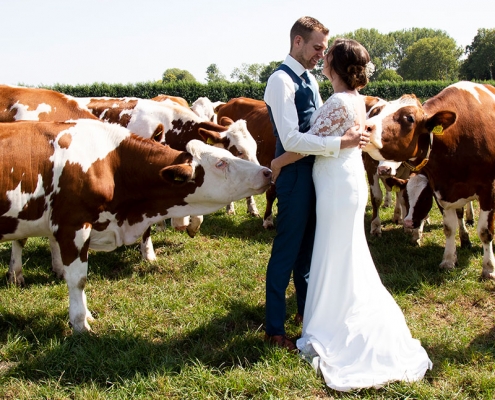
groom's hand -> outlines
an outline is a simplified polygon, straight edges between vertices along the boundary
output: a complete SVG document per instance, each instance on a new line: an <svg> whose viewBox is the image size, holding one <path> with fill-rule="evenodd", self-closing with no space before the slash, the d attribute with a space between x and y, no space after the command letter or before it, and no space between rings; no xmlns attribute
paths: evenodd
<svg viewBox="0 0 495 400"><path fill-rule="evenodd" d="M341 149L354 147L358 147L363 148L369 141L369 133L365 132L361 129L360 125L355 125L347 130L341 139Z"/></svg>

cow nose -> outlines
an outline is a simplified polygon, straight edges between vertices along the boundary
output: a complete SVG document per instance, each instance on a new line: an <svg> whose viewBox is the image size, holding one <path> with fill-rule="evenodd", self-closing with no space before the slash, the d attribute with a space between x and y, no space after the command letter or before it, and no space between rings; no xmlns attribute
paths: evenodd
<svg viewBox="0 0 495 400"><path fill-rule="evenodd" d="M365 126L365 130L369 133L370 137L370 143L374 145L377 149L381 149L383 146L381 142L378 137L377 132L376 125L374 124L366 124Z"/></svg>

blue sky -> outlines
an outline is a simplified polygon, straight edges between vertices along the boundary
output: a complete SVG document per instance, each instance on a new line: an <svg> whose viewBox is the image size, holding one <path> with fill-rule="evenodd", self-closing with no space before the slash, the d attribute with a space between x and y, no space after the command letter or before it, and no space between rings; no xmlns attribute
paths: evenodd
<svg viewBox="0 0 495 400"><path fill-rule="evenodd" d="M229 79L233 69L244 64L260 63L264 64L283 59L289 51L289 30L296 19L304 15L314 16L329 28L331 36L354 31L359 28L376 29L382 33L411 28L431 28L444 30L462 47L471 43L479 28L495 28L495 2L491 0L417 0L410 2L391 0L376 1L288 0L89 0L0 0L0 84L49 85L59 83L72 85L99 82L126 84L159 80L164 70L171 68L185 69L192 73L198 81L204 82L207 67L214 62Z"/></svg>

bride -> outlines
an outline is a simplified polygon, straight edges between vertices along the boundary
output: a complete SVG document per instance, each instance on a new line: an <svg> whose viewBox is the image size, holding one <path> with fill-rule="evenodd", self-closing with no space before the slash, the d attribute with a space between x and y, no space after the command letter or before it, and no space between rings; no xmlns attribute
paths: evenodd
<svg viewBox="0 0 495 400"><path fill-rule="evenodd" d="M302 337L296 342L303 358L309 361L315 369L321 373L329 387L342 391L372 387L378 388L391 381L414 381L422 379L427 369L432 369L432 364L426 352L418 340L412 337L401 310L382 283L374 265L366 240L363 221L368 193L360 147L341 149L338 157L317 156L313 169L313 176L317 199L317 225L304 315ZM365 87L374 68L366 49L356 41L348 39L336 39L325 57L323 72L333 85L334 93L313 116L314 122L308 134L341 136L349 128L357 124L363 127L365 123L365 104L358 90ZM275 178L282 167L304 156L298 153L285 153L272 161L272 168Z"/></svg>

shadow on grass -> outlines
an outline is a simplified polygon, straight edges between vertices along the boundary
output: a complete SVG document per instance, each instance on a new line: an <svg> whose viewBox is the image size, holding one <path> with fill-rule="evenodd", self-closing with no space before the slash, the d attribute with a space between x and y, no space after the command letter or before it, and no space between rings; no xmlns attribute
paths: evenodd
<svg viewBox="0 0 495 400"><path fill-rule="evenodd" d="M137 375L178 374L185 368L199 364L219 370L229 369L235 365L247 368L261 359L270 349L265 346L262 340L262 334L258 330L264 317L264 306L251 307L234 300L230 303L228 315L222 316L213 316L209 323L195 329L178 338L157 334L150 338L144 338L122 331L98 334L75 334L64 337L60 326L55 326L47 331L46 327L35 323L36 316L25 319L9 314L2 317L1 329L5 328L5 320L9 320L10 337L24 336L23 328L32 323L28 340L41 349L38 354L26 354L20 349L18 355L10 354L21 362L3 374L4 378L21 379L36 383L53 379L70 386L85 383L90 383L104 387L133 378Z"/></svg>

